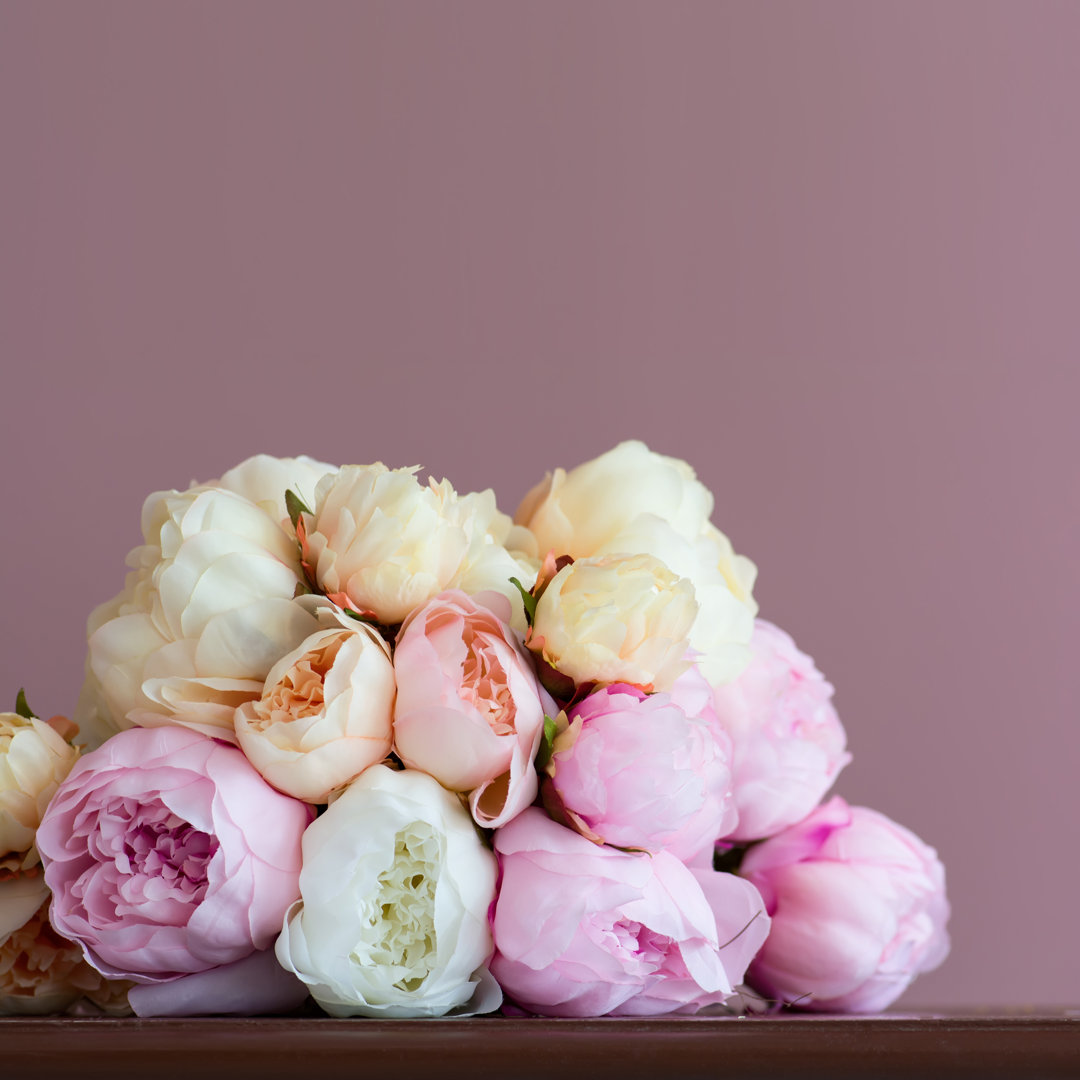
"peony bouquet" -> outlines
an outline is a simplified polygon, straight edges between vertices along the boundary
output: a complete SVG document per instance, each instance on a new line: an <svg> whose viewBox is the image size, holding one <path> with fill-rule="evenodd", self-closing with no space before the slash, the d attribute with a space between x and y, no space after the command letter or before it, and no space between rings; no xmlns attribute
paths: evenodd
<svg viewBox="0 0 1080 1080"><path fill-rule="evenodd" d="M565 1017L652 1015L792 1006L829 1011L879 1011L948 952L943 868L932 848L876 811L824 797L850 757L829 684L784 631L756 617L755 568L710 521L714 500L688 465L630 441L568 472L558 468L527 495L513 520L498 511L491 491L460 495L448 482L420 484L416 470L255 456L212 482L148 497L124 590L90 614L85 684L72 719L39 720L20 691L15 712L0 715L0 1012L76 1011L147 1016L283 1013L313 1001L330 1016L437 1017L507 1012Z"/></svg>

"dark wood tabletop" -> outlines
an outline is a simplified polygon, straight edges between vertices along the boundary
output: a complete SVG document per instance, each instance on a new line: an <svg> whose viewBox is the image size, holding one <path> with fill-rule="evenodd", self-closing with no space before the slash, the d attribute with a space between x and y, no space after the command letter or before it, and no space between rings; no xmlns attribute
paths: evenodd
<svg viewBox="0 0 1080 1080"><path fill-rule="evenodd" d="M791 1015L753 1017L567 1020L492 1018L435 1021L302 1018L206 1019L0 1018L0 1077L138 1078L199 1080L211 1076L276 1078L389 1077L543 1078L547 1080L606 1077L739 1078L893 1078L1080 1077L1080 1013L1080 1009L958 1013L888 1014L866 1017Z"/></svg>

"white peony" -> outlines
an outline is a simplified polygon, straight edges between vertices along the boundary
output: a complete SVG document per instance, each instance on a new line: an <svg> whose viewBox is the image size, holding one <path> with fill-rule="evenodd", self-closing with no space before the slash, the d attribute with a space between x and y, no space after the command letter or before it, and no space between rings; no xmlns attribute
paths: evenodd
<svg viewBox="0 0 1080 1080"><path fill-rule="evenodd" d="M300 899L289 910L275 949L280 964L308 985L314 998L331 1016L410 1017L465 1016L494 1011L501 1003L502 993L487 968L493 949L487 911L495 896L496 864L459 800L426 774L376 765L363 772L304 833Z"/></svg>
<svg viewBox="0 0 1080 1080"><path fill-rule="evenodd" d="M693 584L700 610L688 640L698 655L699 666L713 685L735 679L750 661L749 644L758 607L751 594L757 571L752 561L735 553L728 538L709 522L714 499L686 462L653 452L641 441L628 441L570 471L557 469L529 492L520 505L514 520L534 534L537 554L570 555L576 559L623 553L650 553Z"/></svg>
<svg viewBox="0 0 1080 1080"><path fill-rule="evenodd" d="M686 660L687 636L698 612L693 586L649 554L605 556L579 560L560 569L539 598L528 644L543 660L578 684L627 682L652 690L665 691L690 665Z"/></svg>
<svg viewBox="0 0 1080 1080"><path fill-rule="evenodd" d="M337 602L390 625L399 624L413 611L444 590L457 587L470 594L493 589L508 597L520 612L520 598L508 579L527 573L523 560L512 555L505 545L526 536L498 511L492 491L458 495L447 480L422 486L415 477L417 467L392 470L381 464L347 466L319 482L312 514L303 515L302 542L305 560L319 589Z"/></svg>

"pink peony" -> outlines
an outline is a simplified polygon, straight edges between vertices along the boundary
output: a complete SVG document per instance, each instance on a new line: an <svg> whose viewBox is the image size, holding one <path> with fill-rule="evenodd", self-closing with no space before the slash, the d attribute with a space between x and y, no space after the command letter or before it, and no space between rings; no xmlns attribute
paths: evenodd
<svg viewBox="0 0 1080 1080"><path fill-rule="evenodd" d="M402 628L393 659L398 689L394 715L395 750L406 765L428 773L451 791L469 792L473 817L485 827L499 827L529 805L537 794L537 776L532 764L543 732L545 711L554 714L557 708L538 682L533 662L509 625L511 604L500 594L484 593L474 599L459 591L444 592L408 618Z"/></svg>
<svg viewBox="0 0 1080 1080"><path fill-rule="evenodd" d="M739 871L759 888L773 921L771 934L750 970L750 983L766 995L819 1011L878 1012L894 1002L918 974L938 967L950 950L945 926L949 913L942 865L934 851L908 830L872 809L850 806L836 796L797 825L750 849Z"/></svg>
<svg viewBox="0 0 1080 1080"><path fill-rule="evenodd" d="M747 842L770 836L801 820L817 806L851 756L845 749L846 735L831 701L833 690L808 656L800 651L788 634L764 620L757 619L751 646L753 657L749 667L736 681L715 688L714 700L718 721L733 741L734 798L740 820L732 839Z"/></svg>
<svg viewBox="0 0 1080 1080"><path fill-rule="evenodd" d="M309 807L270 788L239 750L181 726L130 729L115 735L76 764L52 799L36 836L52 895L51 920L58 932L81 945L90 964L110 978L126 978L142 984L159 983L236 962L273 945L289 905L298 898L302 834L312 816Z"/></svg>
<svg viewBox="0 0 1080 1080"><path fill-rule="evenodd" d="M736 827L736 815L731 797L730 740L695 714L688 715L670 693L647 694L630 684L614 684L587 697L568 712L569 728L556 739L548 770L552 782L544 800L554 803L555 813L591 840L619 847L655 852L665 850L686 862Z"/></svg>
<svg viewBox="0 0 1080 1080"><path fill-rule="evenodd" d="M724 1000L743 977L745 966L769 929L760 895L748 882L728 874L691 871L670 854L638 855L598 846L547 818L539 809L529 808L494 836L500 864L500 887L492 918L496 951L490 968L505 992L527 1011L550 1016L659 1015Z"/></svg>

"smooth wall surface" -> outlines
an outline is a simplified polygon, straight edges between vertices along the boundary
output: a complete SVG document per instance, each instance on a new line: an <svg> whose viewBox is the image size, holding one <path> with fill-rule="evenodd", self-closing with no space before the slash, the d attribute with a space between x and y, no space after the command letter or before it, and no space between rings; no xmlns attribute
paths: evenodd
<svg viewBox="0 0 1080 1080"><path fill-rule="evenodd" d="M903 999L909 1006L1076 1002L1080 995L1078 824L1077 354L1080 349L1080 5L1067 2L815 2L783 3L0 3L0 434L2 707L23 684L39 713L70 711L81 683L86 613L119 590L146 493L214 477L252 452L309 453L334 462L421 463L462 490L493 485L507 511L549 467L574 464L629 436L690 461L717 496L715 520L758 565L761 614L789 629L833 681L855 759L837 789L904 822L940 850L949 871L954 955Z"/></svg>

